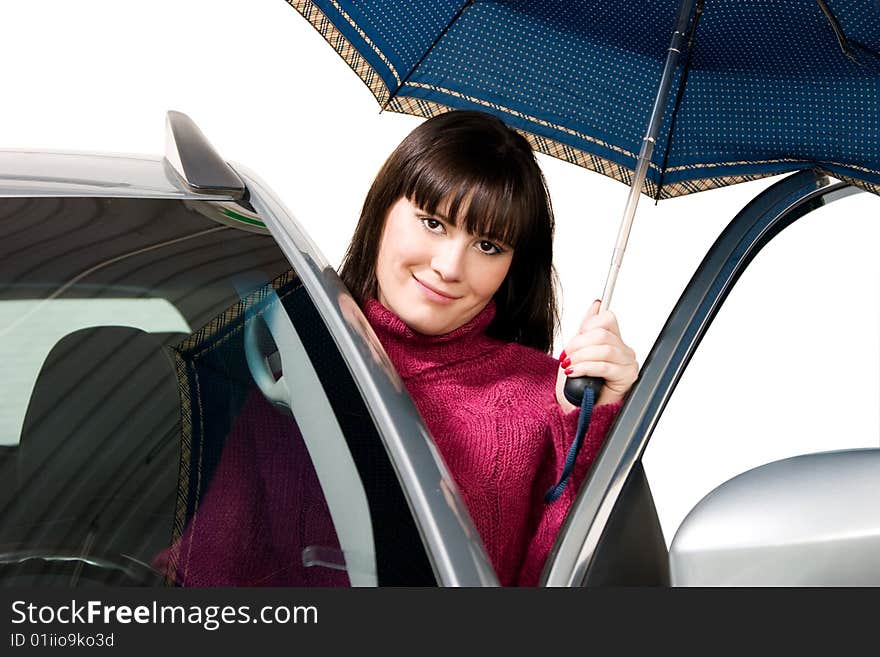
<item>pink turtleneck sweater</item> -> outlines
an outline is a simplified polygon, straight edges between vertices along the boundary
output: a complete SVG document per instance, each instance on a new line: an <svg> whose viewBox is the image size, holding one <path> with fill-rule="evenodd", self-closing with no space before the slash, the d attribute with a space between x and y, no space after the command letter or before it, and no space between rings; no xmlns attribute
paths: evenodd
<svg viewBox="0 0 880 657"><path fill-rule="evenodd" d="M576 431L578 411L563 413L554 396L559 361L536 349L491 338L484 334L496 312L492 302L467 324L443 336L427 336L416 333L376 300L368 300L363 310L416 404L460 490L502 584L536 585L549 551L577 491L622 403L597 405L570 481L561 497L549 505L542 496L557 481Z"/></svg>
<svg viewBox="0 0 880 657"><path fill-rule="evenodd" d="M555 400L556 360L534 349L491 339L484 334L496 311L491 304L466 325L441 337L418 335L377 301L369 301L364 310L424 418L474 520L502 584L535 584L558 530L620 404L595 407L592 422L567 489L555 503L545 504L542 496L557 479L577 425L577 411L564 415ZM345 572L302 565L302 549L308 545L338 547L338 540L317 479L296 426L274 408L255 389L244 405L225 444L214 478L179 540L155 557L154 566L178 584L188 586L345 586L349 582Z"/></svg>

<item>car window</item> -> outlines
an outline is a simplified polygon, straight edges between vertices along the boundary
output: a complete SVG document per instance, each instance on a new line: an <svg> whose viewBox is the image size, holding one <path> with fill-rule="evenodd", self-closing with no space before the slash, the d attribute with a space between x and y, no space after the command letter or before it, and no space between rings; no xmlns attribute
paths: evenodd
<svg viewBox="0 0 880 657"><path fill-rule="evenodd" d="M28 198L0 200L0 352L4 363L0 407L0 585L342 586L432 582L432 570L369 413L299 278L265 230L218 223L203 202L142 199Z"/></svg>
<svg viewBox="0 0 880 657"><path fill-rule="evenodd" d="M729 294L682 376L646 448L644 463L667 544L688 512L711 490L739 473L769 462L799 454L857 447L877 447L880 440L880 265L875 254L880 238L877 198L862 193L815 210L778 234L753 260Z"/></svg>

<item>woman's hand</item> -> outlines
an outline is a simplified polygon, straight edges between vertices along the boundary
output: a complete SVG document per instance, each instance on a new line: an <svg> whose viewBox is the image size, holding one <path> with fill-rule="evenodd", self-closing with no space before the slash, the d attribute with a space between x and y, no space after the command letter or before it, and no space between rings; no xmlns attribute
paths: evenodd
<svg viewBox="0 0 880 657"><path fill-rule="evenodd" d="M622 341L616 318L613 312L607 310L599 313L600 301L595 300L582 322L579 331L566 345L560 357L560 370L557 382L557 400L565 411L576 408L565 399L563 390L567 377L593 376L602 378L605 382L596 401L596 405L611 403L621 400L628 391L637 377L639 367L633 350Z"/></svg>

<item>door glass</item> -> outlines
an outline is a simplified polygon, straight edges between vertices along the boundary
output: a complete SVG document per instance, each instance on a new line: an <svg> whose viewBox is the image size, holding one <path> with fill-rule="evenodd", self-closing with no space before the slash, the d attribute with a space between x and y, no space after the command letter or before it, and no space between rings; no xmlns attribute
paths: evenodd
<svg viewBox="0 0 880 657"><path fill-rule="evenodd" d="M848 448L877 447L880 441L880 261L875 254L880 240L880 205L874 195L865 193L843 199L808 214L777 235L755 258L731 291L680 380L645 451L644 463L668 545L684 517L707 493L731 477L762 464L800 454Z"/></svg>
<svg viewBox="0 0 880 657"><path fill-rule="evenodd" d="M386 527L381 504L369 502L347 440L373 438L373 449L382 450L371 421L346 371L340 371L333 385L317 372L316 358L342 362L301 283L269 234L217 224L193 202L137 199L0 199L0 354L5 365L0 389L0 586L185 585L375 586L394 567L411 576L406 567L377 560L375 534L397 533L421 569L430 571L424 551L412 548L417 533L395 480L377 465L384 497L374 492L396 519ZM340 419L339 407L347 407L359 429L351 430L351 418Z"/></svg>

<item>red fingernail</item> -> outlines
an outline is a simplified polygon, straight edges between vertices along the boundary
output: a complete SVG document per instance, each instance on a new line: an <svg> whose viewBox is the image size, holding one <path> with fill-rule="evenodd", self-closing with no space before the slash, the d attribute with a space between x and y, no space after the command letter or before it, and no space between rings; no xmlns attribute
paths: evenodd
<svg viewBox="0 0 880 657"><path fill-rule="evenodd" d="M568 368L571 364L571 362L570 358L566 358L560 363L560 367L564 368Z"/></svg>
<svg viewBox="0 0 880 657"><path fill-rule="evenodd" d="M559 357L560 361L566 359L566 352L563 350L560 355Z"/></svg>
<svg viewBox="0 0 880 657"><path fill-rule="evenodd" d="M573 369L572 368L568 368L564 370L564 372L566 375L570 375L573 373Z"/></svg>

